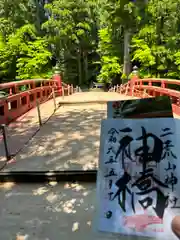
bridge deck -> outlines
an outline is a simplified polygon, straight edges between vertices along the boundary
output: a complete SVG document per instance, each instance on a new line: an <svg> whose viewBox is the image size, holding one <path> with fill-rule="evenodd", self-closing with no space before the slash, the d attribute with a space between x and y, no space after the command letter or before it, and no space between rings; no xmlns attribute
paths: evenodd
<svg viewBox="0 0 180 240"><path fill-rule="evenodd" d="M17 171L24 170L40 171L42 170L89 169L93 169L97 167L100 129L100 123L101 119L106 117L106 106L105 102L111 100L129 99L130 98L116 93L93 92L79 93L63 98L57 98L57 103L59 102L80 103L75 105L64 105L58 108L55 114L52 115L53 111L53 102L51 101L41 106L41 114L44 121L46 121L51 114L52 116L41 128L26 146L15 156L13 161L8 164L5 169ZM19 123L18 121L14 124L17 128L11 127L9 131L9 140L10 148L12 152L16 150L26 142L38 128L38 121L36 109L32 109ZM92 104L79 104L82 102L90 102L91 100ZM98 104L93 102L101 102Z"/></svg>
<svg viewBox="0 0 180 240"><path fill-rule="evenodd" d="M114 240L118 239L125 240L133 240L135 236L120 236L93 232L93 222L96 216L96 188L95 184L58 184L53 182L48 184L32 184L34 185L20 184L16 185L12 183L0 184L0 204L1 208L0 213L0 239L6 240L13 239L19 240L44 239L62 240L69 239L77 239ZM17 156L14 163L9 164L6 169L13 170L25 170L62 169L91 169L96 167L98 158L99 128L100 120L106 116L106 108L105 104L93 104L89 105L64 106L60 107L57 111ZM26 131L30 130L33 125L33 118L35 127L38 128L37 121L36 111L32 109L23 119L25 120L21 124L21 133L17 136L27 140ZM124 97L116 94L108 95L97 93L87 95L100 100L108 97L108 100L121 99ZM49 102L41 107L44 122L52 112L53 102ZM73 96L80 99L83 94L78 94ZM13 135L11 144L15 143L15 135ZM63 100L58 97L58 101ZM13 129L13 125L8 132ZM146 240L150 238L140 238ZM21 144L25 141L21 140ZM74 98L72 96L67 98Z"/></svg>

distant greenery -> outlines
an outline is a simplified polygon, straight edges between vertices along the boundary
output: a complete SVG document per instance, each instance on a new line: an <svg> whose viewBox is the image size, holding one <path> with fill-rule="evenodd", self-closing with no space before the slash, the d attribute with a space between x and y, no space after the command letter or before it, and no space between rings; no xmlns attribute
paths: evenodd
<svg viewBox="0 0 180 240"><path fill-rule="evenodd" d="M11 0L0 0L0 81L2 82L22 79L39 78L48 78L52 75L54 66L58 64L64 81L70 83L88 86L94 81L109 83L115 81L119 83L122 79L127 80L129 76L126 76L123 71L124 55L124 36L127 31L131 34L129 43L130 51L130 66L137 65L139 68L139 73L141 77L157 77L176 78L180 80L180 0L136 0L132 1L128 0L50 0L45 4L45 0L14 0L13 5Z"/></svg>

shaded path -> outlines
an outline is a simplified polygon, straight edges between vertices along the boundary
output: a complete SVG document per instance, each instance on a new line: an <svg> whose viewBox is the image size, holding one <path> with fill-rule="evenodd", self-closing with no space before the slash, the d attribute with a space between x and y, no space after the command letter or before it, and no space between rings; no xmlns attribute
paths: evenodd
<svg viewBox="0 0 180 240"><path fill-rule="evenodd" d="M65 99L72 103L80 103L75 105L67 105L61 106L45 125L42 126L40 130L29 143L14 159L15 161L7 166L4 170L22 171L20 170L29 171L54 170L95 169L97 168L100 130L100 125L101 119L106 118L106 101L122 99L122 96L116 93L92 92L86 93L78 93L70 96ZM82 101L95 101L104 102L104 104L81 104ZM124 97L124 99L128 99L128 97ZM58 99L58 101L62 101L62 99Z"/></svg>
<svg viewBox="0 0 180 240"><path fill-rule="evenodd" d="M39 127L38 117L37 110L36 108L33 108L25 114L20 117L15 121L10 124L9 125L6 130L7 130L8 147L9 149L10 154L12 155L16 154L33 135L38 131ZM54 112L54 107L53 100L49 100L49 101L40 105L42 122L45 123ZM5 156L4 145L2 137L2 135L0 135L0 168L6 160Z"/></svg>
<svg viewBox="0 0 180 240"><path fill-rule="evenodd" d="M98 153L100 125L100 120L106 116L106 106L97 104L92 106L69 106L61 107L40 130L23 150L15 157L17 163L10 163L8 167L4 169L31 171L52 170L79 169L91 169L96 168Z"/></svg>

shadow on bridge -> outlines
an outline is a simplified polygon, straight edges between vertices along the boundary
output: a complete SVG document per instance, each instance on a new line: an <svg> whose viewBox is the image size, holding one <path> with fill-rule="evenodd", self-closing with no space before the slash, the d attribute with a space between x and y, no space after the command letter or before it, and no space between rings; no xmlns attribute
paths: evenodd
<svg viewBox="0 0 180 240"><path fill-rule="evenodd" d="M7 170L14 171L36 171L59 170L59 171L66 170L81 170L96 169L98 160L99 150L100 123L102 119L106 117L106 106L101 104L97 104L89 106L85 104L84 106L66 106L59 108L57 112L52 116L46 124L42 126L40 130L24 148L5 169L6 172Z"/></svg>
<svg viewBox="0 0 180 240"><path fill-rule="evenodd" d="M22 148L23 146L27 144L32 137L36 134L39 129L39 121L38 117L37 110L38 109L34 108L11 123L6 127L6 131L8 148L9 155L13 156L17 154ZM53 101L48 101L50 102L45 103L40 106L42 123L46 123L51 116L53 115L54 111L53 105ZM6 156L4 146L3 136L0 133L0 168L5 165L6 160Z"/></svg>

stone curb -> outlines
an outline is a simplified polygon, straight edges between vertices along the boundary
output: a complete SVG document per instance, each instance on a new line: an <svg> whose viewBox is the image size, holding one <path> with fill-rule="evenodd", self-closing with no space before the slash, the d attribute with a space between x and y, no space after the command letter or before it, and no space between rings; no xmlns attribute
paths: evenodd
<svg viewBox="0 0 180 240"><path fill-rule="evenodd" d="M73 102L67 101L62 101L58 102L58 104L59 106L64 105L70 105L85 104L105 104L110 100L95 100L93 101L77 101L75 102L71 101Z"/></svg>
<svg viewBox="0 0 180 240"><path fill-rule="evenodd" d="M25 183L43 183L52 181L59 182L96 182L97 174L97 170L93 170L83 171L84 170L75 171L71 170L73 171L41 171L37 172L33 171L11 171L1 172L0 175L0 182L2 183L6 182Z"/></svg>

